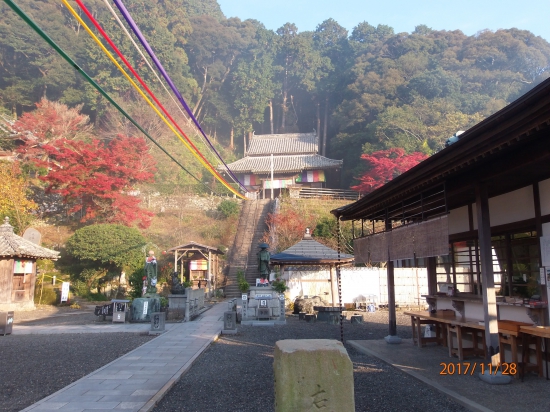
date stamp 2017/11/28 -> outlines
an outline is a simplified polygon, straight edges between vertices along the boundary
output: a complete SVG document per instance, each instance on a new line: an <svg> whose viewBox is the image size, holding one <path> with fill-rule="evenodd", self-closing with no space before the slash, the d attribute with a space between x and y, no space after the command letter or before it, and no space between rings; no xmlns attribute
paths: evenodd
<svg viewBox="0 0 550 412"><path fill-rule="evenodd" d="M516 375L518 372L516 363L503 363L495 366L490 363L466 362L459 363L443 362L439 364L442 368L439 374L442 375L473 375L477 371L483 374L487 373L496 375L500 371L504 375Z"/></svg>

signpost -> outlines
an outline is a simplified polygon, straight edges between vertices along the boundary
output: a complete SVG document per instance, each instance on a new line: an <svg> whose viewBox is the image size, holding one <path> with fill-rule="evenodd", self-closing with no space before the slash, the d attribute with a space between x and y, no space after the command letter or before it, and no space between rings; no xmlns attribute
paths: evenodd
<svg viewBox="0 0 550 412"><path fill-rule="evenodd" d="M69 300L69 291L70 283L68 282L64 282L62 283L61 294L61 303L66 302Z"/></svg>

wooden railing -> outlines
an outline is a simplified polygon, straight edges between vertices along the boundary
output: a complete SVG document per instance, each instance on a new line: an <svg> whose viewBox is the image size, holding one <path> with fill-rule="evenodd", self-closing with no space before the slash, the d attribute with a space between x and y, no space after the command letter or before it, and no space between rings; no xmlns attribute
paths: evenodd
<svg viewBox="0 0 550 412"><path fill-rule="evenodd" d="M357 200L361 197L361 193L351 190L340 189L318 188L301 188L299 194L299 198L325 198L340 199Z"/></svg>

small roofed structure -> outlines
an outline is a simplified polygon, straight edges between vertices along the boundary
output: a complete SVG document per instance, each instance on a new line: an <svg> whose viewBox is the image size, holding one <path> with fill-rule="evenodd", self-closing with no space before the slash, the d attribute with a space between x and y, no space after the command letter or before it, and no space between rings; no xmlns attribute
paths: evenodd
<svg viewBox="0 0 550 412"><path fill-rule="evenodd" d="M340 253L318 242L313 239L307 227L304 236L302 240L284 251L271 256L271 264L281 266L281 274L284 279L284 273L285 267L292 266L328 266L330 270L330 277L332 297L332 306L338 306L338 297L336 277L336 266L352 265L354 261L354 256L349 254Z"/></svg>
<svg viewBox="0 0 550 412"><path fill-rule="evenodd" d="M219 263L218 256L225 254L220 249L192 241L188 243L168 249L166 252L174 253L174 271L179 273L182 284L186 277L197 286L203 286L200 281L205 280L206 285L211 291L217 289L216 277L219 272Z"/></svg>
<svg viewBox="0 0 550 412"><path fill-rule="evenodd" d="M265 189L274 190L276 196L284 190L294 187L308 187L317 188L330 187L334 188L339 186L339 173L342 167L343 161L326 158L319 154L319 144L317 134L313 133L307 133L253 135L250 141L250 146L245 153L245 157L232 163L228 164L229 169L238 176L239 180L252 192L256 192L262 190L265 198Z"/></svg>
<svg viewBox="0 0 550 412"><path fill-rule="evenodd" d="M34 309L34 295L36 279L36 259L50 259L55 260L59 258L59 252L42 247L15 234L12 227L9 223L9 218L6 217L3 224L0 227L0 310L11 310Z"/></svg>

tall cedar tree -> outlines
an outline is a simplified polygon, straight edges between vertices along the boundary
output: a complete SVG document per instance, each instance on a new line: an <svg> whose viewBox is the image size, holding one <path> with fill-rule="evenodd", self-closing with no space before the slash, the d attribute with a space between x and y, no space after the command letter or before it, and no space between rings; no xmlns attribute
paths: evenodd
<svg viewBox="0 0 550 412"><path fill-rule="evenodd" d="M49 184L47 191L60 194L65 202L71 206L70 213L80 212L81 222L91 221L123 224L128 226L137 220L140 227L147 228L150 224L152 213L139 208L140 199L129 194L138 183L154 181L155 163L150 153L144 139L120 135L106 143L94 140L90 143L74 140L60 139L50 144L42 146L48 157L49 161L38 161L37 166L48 167L49 173L40 178Z"/></svg>
<svg viewBox="0 0 550 412"><path fill-rule="evenodd" d="M364 154L360 157L367 162L370 168L365 174L357 179L361 182L357 185L352 187L352 189L363 193L369 193L382 186L419 163L428 156L419 152L406 155L404 150L400 148L392 148L387 150L378 151L371 154Z"/></svg>

